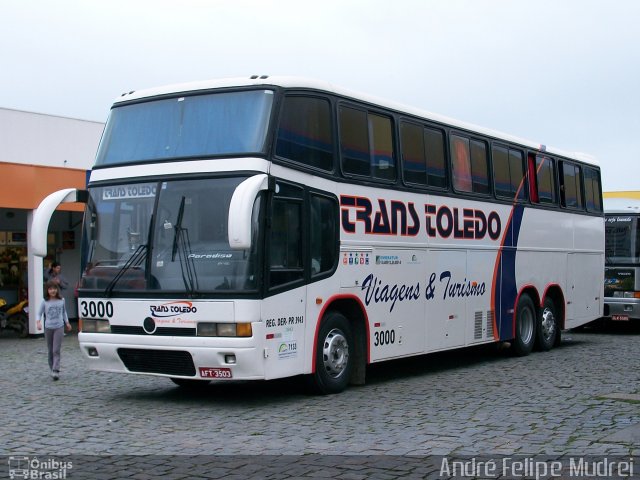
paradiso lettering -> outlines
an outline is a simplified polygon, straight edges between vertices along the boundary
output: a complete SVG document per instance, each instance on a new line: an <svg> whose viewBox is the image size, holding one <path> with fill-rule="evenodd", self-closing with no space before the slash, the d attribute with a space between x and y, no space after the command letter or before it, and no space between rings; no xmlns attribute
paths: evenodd
<svg viewBox="0 0 640 480"><path fill-rule="evenodd" d="M356 233L356 228L358 221L363 225L365 234L386 235L417 236L421 229L421 220L414 203L394 200L389 201L382 199L377 200L378 205L376 209L369 198L346 195L340 195L342 229L347 233ZM501 221L497 212L492 211L488 214L478 209L451 207L446 205L424 204L425 232L426 236L433 238L437 237L448 238L482 240L488 235L492 240L499 240L501 233Z"/></svg>
<svg viewBox="0 0 640 480"><path fill-rule="evenodd" d="M373 274L369 274L362 282L361 289L364 293L364 301L367 306L373 303L389 303L389 312L392 312L397 302L420 300L422 293L419 281L414 284L389 284L380 279ZM470 297L482 297L486 292L486 283L464 279L460 281L453 279L451 272L447 270L437 276L435 272L431 273L424 291L425 300L431 300L441 291L443 300Z"/></svg>

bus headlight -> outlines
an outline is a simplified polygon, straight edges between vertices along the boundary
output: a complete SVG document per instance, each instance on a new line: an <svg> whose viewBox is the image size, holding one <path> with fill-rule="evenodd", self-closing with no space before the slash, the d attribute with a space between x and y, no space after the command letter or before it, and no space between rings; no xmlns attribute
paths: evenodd
<svg viewBox="0 0 640 480"><path fill-rule="evenodd" d="M223 337L252 337L252 330L251 323L223 323L203 322L199 322L197 326L197 335L200 336Z"/></svg>
<svg viewBox="0 0 640 480"><path fill-rule="evenodd" d="M207 323L201 322L197 324L197 336L217 336L217 323Z"/></svg>
<svg viewBox="0 0 640 480"><path fill-rule="evenodd" d="M110 325L108 320L94 319L79 319L79 330L83 332L90 333L111 333Z"/></svg>
<svg viewBox="0 0 640 480"><path fill-rule="evenodd" d="M232 323L219 323L217 326L217 330L218 336L233 337L237 336L236 335L236 324Z"/></svg>

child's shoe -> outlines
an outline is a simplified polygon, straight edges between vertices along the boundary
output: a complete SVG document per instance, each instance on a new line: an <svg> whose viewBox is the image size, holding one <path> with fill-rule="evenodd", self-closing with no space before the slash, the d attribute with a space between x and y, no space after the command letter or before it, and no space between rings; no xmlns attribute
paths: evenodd
<svg viewBox="0 0 640 480"><path fill-rule="evenodd" d="M57 381L59 378L59 371L55 371L55 369L52 373L52 377L54 381Z"/></svg>

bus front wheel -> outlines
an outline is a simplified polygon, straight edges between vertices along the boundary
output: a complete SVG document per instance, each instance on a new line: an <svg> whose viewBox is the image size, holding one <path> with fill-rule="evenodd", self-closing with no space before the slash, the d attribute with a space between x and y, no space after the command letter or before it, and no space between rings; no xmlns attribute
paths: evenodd
<svg viewBox="0 0 640 480"><path fill-rule="evenodd" d="M529 295L523 294L520 298L516 307L515 336L512 345L512 350L515 355L520 356L528 355L532 351L536 337L536 330L537 318L535 306Z"/></svg>
<svg viewBox="0 0 640 480"><path fill-rule="evenodd" d="M338 393L344 390L349 382L353 365L352 353L354 344L351 328L347 319L341 314L337 312L331 312L323 319L316 343L315 362L315 372L311 374L309 379L311 388L315 393L326 394Z"/></svg>

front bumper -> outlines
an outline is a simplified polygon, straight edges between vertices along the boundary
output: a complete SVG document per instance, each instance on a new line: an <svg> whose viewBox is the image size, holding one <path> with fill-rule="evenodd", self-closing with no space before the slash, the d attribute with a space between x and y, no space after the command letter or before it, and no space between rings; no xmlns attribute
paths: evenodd
<svg viewBox="0 0 640 480"><path fill-rule="evenodd" d="M226 374L219 377L228 380L256 380L265 378L264 347L256 345L256 337L247 338L197 337L167 337L89 333L82 333L78 335L81 350L90 369L99 371L156 375L175 378L211 379L212 372L221 371Z"/></svg>

